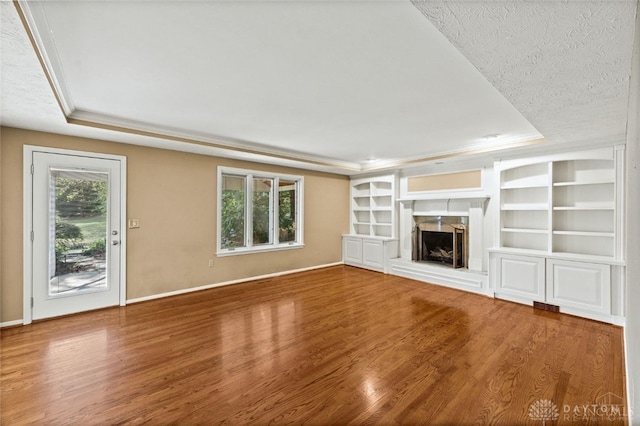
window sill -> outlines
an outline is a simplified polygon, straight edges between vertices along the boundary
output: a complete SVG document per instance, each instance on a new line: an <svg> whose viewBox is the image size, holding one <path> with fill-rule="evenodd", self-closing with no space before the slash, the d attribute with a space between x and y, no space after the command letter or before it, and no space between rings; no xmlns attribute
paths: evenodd
<svg viewBox="0 0 640 426"><path fill-rule="evenodd" d="M237 248L233 250L225 249L217 251L216 256L219 257L235 256L237 255L254 254L264 252L287 250L295 249L299 249L304 247L304 243L296 243L292 244L282 244L275 246L271 245L265 246L261 246L249 248Z"/></svg>

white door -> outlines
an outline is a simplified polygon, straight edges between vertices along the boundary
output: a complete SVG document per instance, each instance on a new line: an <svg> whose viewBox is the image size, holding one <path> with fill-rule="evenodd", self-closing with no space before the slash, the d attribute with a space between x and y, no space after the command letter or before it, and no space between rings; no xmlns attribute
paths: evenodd
<svg viewBox="0 0 640 426"><path fill-rule="evenodd" d="M32 319L40 319L117 305L120 303L121 255L121 161L80 155L72 155L34 151L32 157L32 254L31 259Z"/></svg>

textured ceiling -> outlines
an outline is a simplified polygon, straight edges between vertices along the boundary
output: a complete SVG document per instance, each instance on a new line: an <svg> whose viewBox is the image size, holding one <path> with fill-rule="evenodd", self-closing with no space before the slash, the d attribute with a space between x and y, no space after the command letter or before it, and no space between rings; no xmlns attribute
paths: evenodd
<svg viewBox="0 0 640 426"><path fill-rule="evenodd" d="M43 52L61 62L57 71L65 90L77 90L68 118L94 120L116 118L116 124L128 123L183 136L185 123L200 144L68 124L58 105L12 3L2 2L1 124L11 126L279 164L351 174L377 167L362 161L373 157L394 163L459 151L497 149L503 141L481 140L480 136L501 132L515 123L522 135L543 135L550 145L579 145L592 141L620 141L625 132L636 1L430 1L379 2L307 2L290 9L286 2L245 2L211 28L224 28L223 37L210 45L218 63L231 68L218 85L200 85L202 94L225 95L223 104L207 106L191 100L177 103L181 94L174 87L177 80L141 67L133 46L154 42L144 37L151 23L166 20L161 30L174 37L195 31L189 7L183 7L183 17L156 13L167 2L147 2L156 12L133 15L133 21L120 21L112 8L96 12L95 2L83 2L84 11L99 18L84 19L80 2L47 2L51 20L56 26L54 49ZM171 49L156 50L156 59L175 71L177 63L206 58L182 43L184 57ZM233 93L247 93L263 107L243 116L242 105L229 102ZM114 51L131 60L121 60L107 73L86 72ZM147 110L134 97L159 104L164 90L174 96L169 110ZM239 28L243 51L227 43ZM264 73L278 76L267 89L260 88ZM164 114L183 114L192 120L174 123ZM122 79L102 86L95 82L108 81L114 70ZM215 124L199 133L197 120ZM286 24L293 35L272 30ZM146 22L138 30L126 28L136 22ZM129 67L135 76L125 85ZM188 111L188 104L197 105L196 114ZM136 92L147 87L158 92ZM293 49L308 49L306 56ZM100 45L114 39L117 45ZM93 58L86 53L94 47Z"/></svg>
<svg viewBox="0 0 640 426"><path fill-rule="evenodd" d="M428 1L412 0L412 2L511 103L551 142L558 143L621 138L625 133L637 1Z"/></svg>
<svg viewBox="0 0 640 426"><path fill-rule="evenodd" d="M1 67L0 80L2 115L3 123L9 121L17 127L29 128L35 125L56 125L63 126L65 122L64 116L53 96L51 88L48 83L14 7L10 2L2 1L0 5L2 16L0 28L1 35L0 54Z"/></svg>

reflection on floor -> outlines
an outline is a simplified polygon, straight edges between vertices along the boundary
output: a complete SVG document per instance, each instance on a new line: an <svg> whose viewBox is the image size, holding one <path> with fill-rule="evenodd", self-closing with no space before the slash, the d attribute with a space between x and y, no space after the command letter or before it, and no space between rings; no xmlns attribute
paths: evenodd
<svg viewBox="0 0 640 426"><path fill-rule="evenodd" d="M337 266L80 314L1 330L0 424L95 425L119 424L236 425L299 424L322 425L353 424L461 425L506 424L623 424L627 415L622 328L564 314L539 311L527 306L356 268Z"/></svg>

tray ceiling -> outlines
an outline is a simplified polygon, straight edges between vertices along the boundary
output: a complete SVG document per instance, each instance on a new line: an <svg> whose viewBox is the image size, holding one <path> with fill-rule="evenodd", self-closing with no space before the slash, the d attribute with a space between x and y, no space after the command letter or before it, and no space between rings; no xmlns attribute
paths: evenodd
<svg viewBox="0 0 640 426"><path fill-rule="evenodd" d="M348 174L449 156L503 149L547 137L550 144L576 141L571 132L579 128L581 136L613 137L624 133L636 2L611 2L604 8L581 2L514 2L514 7L502 2L411 2L400 1L260 2L85 2L73 1L21 2L19 7L34 39L32 44L14 6L2 1L2 124L39 130L311 168ZM45 70L39 65L36 53L40 54Z"/></svg>

